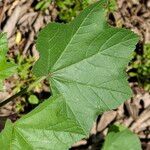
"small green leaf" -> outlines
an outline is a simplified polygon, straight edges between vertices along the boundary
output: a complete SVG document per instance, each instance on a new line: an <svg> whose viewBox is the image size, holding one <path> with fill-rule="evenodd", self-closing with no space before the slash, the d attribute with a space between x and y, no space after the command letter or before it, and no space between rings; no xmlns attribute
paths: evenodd
<svg viewBox="0 0 150 150"><path fill-rule="evenodd" d="M36 10L40 9L43 10L47 8L48 8L48 7L50 4L52 0L43 0L38 3L37 4L35 7Z"/></svg>
<svg viewBox="0 0 150 150"><path fill-rule="evenodd" d="M113 12L117 10L117 4L116 0L109 0L108 3L108 12Z"/></svg>
<svg viewBox="0 0 150 150"><path fill-rule="evenodd" d="M39 102L38 98L34 95L30 95L29 99L28 100L30 104L38 104Z"/></svg>
<svg viewBox="0 0 150 150"><path fill-rule="evenodd" d="M0 33L0 90L3 90L3 81L7 78L11 76L16 70L17 66L12 62L7 62L6 53L7 55L8 46L7 41L6 34L2 33Z"/></svg>
<svg viewBox="0 0 150 150"><path fill-rule="evenodd" d="M43 6L45 2L43 1L42 1L38 3L35 7L36 10L41 9L42 9Z"/></svg>
<svg viewBox="0 0 150 150"><path fill-rule="evenodd" d="M120 126L113 126L110 130L107 136L106 137L103 148L103 150L141 150L141 146L139 138L133 133L128 129L124 127Z"/></svg>

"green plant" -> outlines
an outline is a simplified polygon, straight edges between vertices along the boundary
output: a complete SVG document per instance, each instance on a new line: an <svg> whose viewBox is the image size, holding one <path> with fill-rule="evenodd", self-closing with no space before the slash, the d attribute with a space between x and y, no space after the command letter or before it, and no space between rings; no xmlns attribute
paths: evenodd
<svg viewBox="0 0 150 150"><path fill-rule="evenodd" d="M83 0L76 0L72 1L72 0L56 0L54 1L57 7L59 12L58 15L59 19L64 22L68 22L72 20L84 9L92 3L96 1L97 0L87 0L81 1ZM51 0L41 0L35 7L36 10L43 10L47 9L50 4L53 1Z"/></svg>
<svg viewBox="0 0 150 150"><path fill-rule="evenodd" d="M109 12L113 12L117 9L117 5L116 0L108 0L108 7L107 11Z"/></svg>
<svg viewBox="0 0 150 150"><path fill-rule="evenodd" d="M132 93L128 85L125 71L125 67L132 56L131 54L134 49L139 37L129 30L110 27L107 23L106 18L106 11L107 6L104 0L102 0L92 5L83 11L75 20L68 24L49 23L39 34L36 46L40 53L40 59L35 64L33 68L33 72L39 80L45 79L49 80L52 96L41 104L30 113L26 115L14 123L7 121L5 128L0 135L0 144L4 150L10 149L28 149L26 150L39 149L65 150L71 147L73 143L87 136L93 123L96 119L97 115L105 111L116 108L118 106L130 97ZM141 149L139 145L137 150Z"/></svg>
<svg viewBox="0 0 150 150"><path fill-rule="evenodd" d="M38 104L39 102L38 98L34 95L30 95L29 99L29 103L32 104Z"/></svg>
<svg viewBox="0 0 150 150"><path fill-rule="evenodd" d="M17 72L18 80L14 81L16 82L15 84L16 86L13 91L15 92L13 93L16 93L27 86L31 83L35 81L36 79L36 77L31 73L31 69L33 65L34 59L32 56L24 57L23 55L19 54L16 56L16 60L15 62L17 65Z"/></svg>
<svg viewBox="0 0 150 150"><path fill-rule="evenodd" d="M105 150L139 150L141 149L140 142L137 136L131 132L131 131L124 127L119 125L114 125L110 127L107 135L105 139L105 141L102 149ZM133 142L128 142L131 141Z"/></svg>
<svg viewBox="0 0 150 150"><path fill-rule="evenodd" d="M41 9L39 10L43 10L47 8L51 2L53 0L41 0L40 3L39 1L35 7L36 10Z"/></svg>
<svg viewBox="0 0 150 150"><path fill-rule="evenodd" d="M31 56L26 56L26 57L20 54L18 54L13 60L12 58L12 63L15 59L15 63L17 64L16 73L16 75L14 79L10 82L15 86L12 88L12 92L13 94L17 93L23 89L27 87L32 83L35 81L36 81L36 77L32 74L31 69L35 61L33 57ZM20 99L17 103L16 101L16 112L21 113L19 112L24 112L24 107L30 105L28 104L34 105L40 103L40 102L36 96L32 94L34 94L33 90L27 93L22 97ZM37 89L41 88L41 84L39 82L35 88Z"/></svg>
<svg viewBox="0 0 150 150"><path fill-rule="evenodd" d="M143 52L139 54L139 53L134 52L134 59L131 63L128 69L129 71L129 76L132 77L136 78L139 84L145 88L145 90L150 91L150 44L145 44L143 47Z"/></svg>
<svg viewBox="0 0 150 150"><path fill-rule="evenodd" d="M2 92L3 88L3 83L4 79L8 78L10 76L14 73L16 72L17 65L16 65L12 62L9 61L11 60L8 60L6 56L8 48L7 40L6 38L6 34L2 33L0 33L0 89Z"/></svg>
<svg viewBox="0 0 150 150"><path fill-rule="evenodd" d="M73 0L75 1L69 0L60 1L62 0L56 0L56 6L58 7L59 11L58 16L61 21L65 22L69 22L73 20L80 12L96 0L83 0L85 1L79 0Z"/></svg>
<svg viewBox="0 0 150 150"><path fill-rule="evenodd" d="M58 9L58 16L59 20L65 22L69 22L73 20L76 16L78 16L81 11L91 4L99 0L73 0L75 1L69 0L56 0L54 1ZM50 4L53 1L51 0L41 0L35 7L36 10L43 10L47 9ZM108 6L106 10L108 12L110 12L116 10L116 0L108 0L107 2L107 6Z"/></svg>

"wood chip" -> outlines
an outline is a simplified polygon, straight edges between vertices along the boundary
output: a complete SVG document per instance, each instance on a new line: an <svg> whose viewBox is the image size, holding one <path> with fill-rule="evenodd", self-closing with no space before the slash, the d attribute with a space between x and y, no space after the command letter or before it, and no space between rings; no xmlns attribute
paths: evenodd
<svg viewBox="0 0 150 150"><path fill-rule="evenodd" d="M104 129L115 119L117 112L115 111L107 111L109 112L105 112L100 119L100 120L97 126L97 131L100 132Z"/></svg>
<svg viewBox="0 0 150 150"><path fill-rule="evenodd" d="M20 6L17 6L9 19L4 27L3 31L7 33L7 38L11 37L11 36L13 33L16 26L16 24L19 18L21 11L22 11Z"/></svg>

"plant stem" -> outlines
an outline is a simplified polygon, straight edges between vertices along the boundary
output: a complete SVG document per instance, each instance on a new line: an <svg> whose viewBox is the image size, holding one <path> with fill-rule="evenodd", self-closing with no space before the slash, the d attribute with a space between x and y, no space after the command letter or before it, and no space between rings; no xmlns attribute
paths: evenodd
<svg viewBox="0 0 150 150"><path fill-rule="evenodd" d="M25 93L31 91L36 85L38 83L47 78L48 77L44 77L40 78L36 81L31 84L30 86L25 88L19 92L5 100L0 103L0 107L1 107L10 102L11 101L12 101L19 96L20 96Z"/></svg>
<svg viewBox="0 0 150 150"><path fill-rule="evenodd" d="M29 88L26 88L22 90L16 94L5 100L0 103L0 107L1 107L10 102L11 101L12 101L19 96L25 93L28 89Z"/></svg>

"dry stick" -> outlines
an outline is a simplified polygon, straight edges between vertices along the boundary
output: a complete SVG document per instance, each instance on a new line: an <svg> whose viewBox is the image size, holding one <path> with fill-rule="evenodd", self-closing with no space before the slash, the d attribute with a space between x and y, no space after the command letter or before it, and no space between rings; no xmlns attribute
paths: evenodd
<svg viewBox="0 0 150 150"><path fill-rule="evenodd" d="M7 0L5 0L4 3L1 14L0 19L0 31L1 29L1 25L5 11L5 7L7 6Z"/></svg>
<svg viewBox="0 0 150 150"><path fill-rule="evenodd" d="M18 5L14 10L12 14L5 25L3 29L4 32L7 32L7 38L10 38L13 33L16 26L18 20L20 16L22 10L20 5Z"/></svg>

